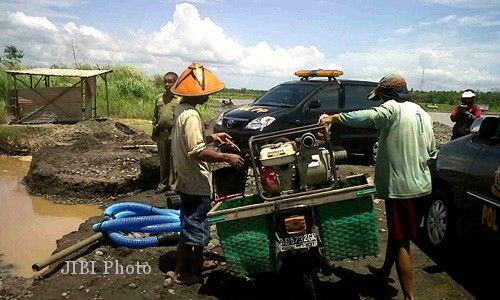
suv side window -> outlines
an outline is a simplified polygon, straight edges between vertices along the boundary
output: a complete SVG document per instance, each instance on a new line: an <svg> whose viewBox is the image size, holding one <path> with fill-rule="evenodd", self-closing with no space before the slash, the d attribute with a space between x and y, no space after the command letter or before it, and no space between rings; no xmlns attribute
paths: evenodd
<svg viewBox="0 0 500 300"><path fill-rule="evenodd" d="M321 105L320 109L324 110L324 109L328 110L329 109L338 109L339 107L339 97L338 88L334 87L327 87L314 96L313 100L315 100L319 101Z"/></svg>
<svg viewBox="0 0 500 300"><path fill-rule="evenodd" d="M363 85L344 85L345 104L345 108L350 109L361 109L373 107L378 106L382 101L375 101L367 100L367 96L369 92L375 88L375 86Z"/></svg>

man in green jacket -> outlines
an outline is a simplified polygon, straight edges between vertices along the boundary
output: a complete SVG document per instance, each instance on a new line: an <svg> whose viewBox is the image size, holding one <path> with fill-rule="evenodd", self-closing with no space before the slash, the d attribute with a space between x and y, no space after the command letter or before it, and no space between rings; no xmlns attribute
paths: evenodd
<svg viewBox="0 0 500 300"><path fill-rule="evenodd" d="M321 115L320 124L340 123L348 126L362 128L373 127L379 130L379 146L375 170L375 180L378 196L385 199L388 228L388 240L384 264L381 269L370 268L371 272L383 279L385 283L390 281L389 277L392 267L395 261L400 283L405 299L413 299L413 270L410 254L410 240L416 238L417 220L415 209L418 202L431 193L431 175L428 166L429 161L437 156L431 118L420 106L412 102L403 77L396 74L389 74L381 79L378 85L367 97L371 100L378 100L383 99L384 103L377 107L369 109L331 115Z"/></svg>
<svg viewBox="0 0 500 300"><path fill-rule="evenodd" d="M169 72L164 75L164 87L165 91L161 94L157 96L152 123L153 127L152 138L157 144L160 161L160 182L156 191L158 193L171 190L171 164L171 142L170 137L173 124L173 114L175 107L180 103L180 98L175 95L169 90L179 77L175 72Z"/></svg>

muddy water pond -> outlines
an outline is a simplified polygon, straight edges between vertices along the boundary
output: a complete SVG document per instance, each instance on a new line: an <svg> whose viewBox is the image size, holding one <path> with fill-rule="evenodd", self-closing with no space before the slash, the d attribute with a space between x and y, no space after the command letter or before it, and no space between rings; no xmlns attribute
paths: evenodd
<svg viewBox="0 0 500 300"><path fill-rule="evenodd" d="M4 271L9 265L13 265L9 272L14 275L30 277L34 274L31 268L32 264L50 255L56 247L56 241L69 232L77 230L80 224L90 217L100 215L102 211L97 206L89 205L69 205L55 204L41 197L30 196L22 182L23 177L27 174L30 166L30 157L22 157L0 156L0 266Z"/></svg>

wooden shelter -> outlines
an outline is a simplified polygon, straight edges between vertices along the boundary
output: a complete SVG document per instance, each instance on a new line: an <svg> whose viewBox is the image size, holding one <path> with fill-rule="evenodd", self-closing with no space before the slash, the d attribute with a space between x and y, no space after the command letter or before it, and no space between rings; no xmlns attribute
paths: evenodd
<svg viewBox="0 0 500 300"><path fill-rule="evenodd" d="M107 76L113 70L93 70L36 68L33 69L15 70L5 71L12 76L14 80L14 88L9 95L7 101L9 108L14 116L13 123L73 123L97 117L97 82L96 77L99 76L104 80L105 86L105 95L107 111L107 115L109 118L109 106ZM66 87L52 87L50 80L51 76L70 77L80 78L72 86ZM29 82L24 81L29 78Z"/></svg>

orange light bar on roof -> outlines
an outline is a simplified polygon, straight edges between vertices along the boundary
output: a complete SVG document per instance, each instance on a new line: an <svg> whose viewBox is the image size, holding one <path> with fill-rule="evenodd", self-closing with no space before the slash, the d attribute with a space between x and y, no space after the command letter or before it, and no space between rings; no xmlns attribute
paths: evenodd
<svg viewBox="0 0 500 300"><path fill-rule="evenodd" d="M297 71L294 73L296 76L303 77L337 77L342 75L344 71L338 70L324 70L320 69L318 70L303 70Z"/></svg>

